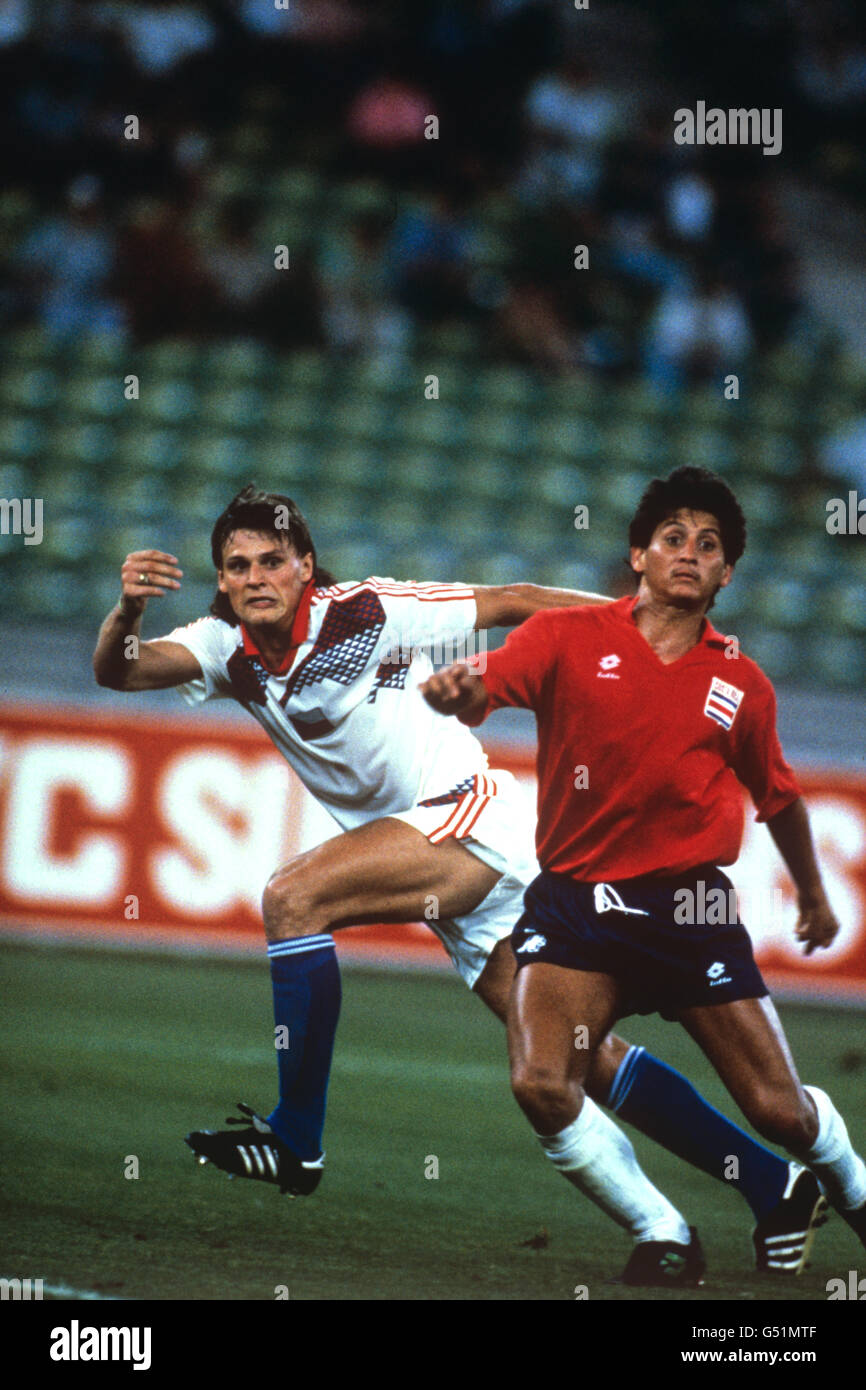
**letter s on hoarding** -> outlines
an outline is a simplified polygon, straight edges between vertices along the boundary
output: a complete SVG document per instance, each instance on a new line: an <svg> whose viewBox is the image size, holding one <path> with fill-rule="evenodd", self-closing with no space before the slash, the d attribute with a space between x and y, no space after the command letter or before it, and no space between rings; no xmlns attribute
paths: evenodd
<svg viewBox="0 0 866 1390"><path fill-rule="evenodd" d="M242 900L257 910L264 884L281 859L288 813L288 785L286 771L270 757L252 761L215 746L183 754L170 761L158 789L158 804L163 820L174 833L177 845L153 851L150 874L157 893L172 909L187 916L214 914L231 910Z"/></svg>

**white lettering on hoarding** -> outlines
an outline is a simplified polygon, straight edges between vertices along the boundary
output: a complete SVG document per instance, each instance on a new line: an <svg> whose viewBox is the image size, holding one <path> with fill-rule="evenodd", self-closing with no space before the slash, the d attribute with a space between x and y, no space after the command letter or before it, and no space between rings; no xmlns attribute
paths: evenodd
<svg viewBox="0 0 866 1390"><path fill-rule="evenodd" d="M805 798L828 897L840 923L840 932L830 947L814 952L808 959L809 969L835 966L839 958L855 946L866 925L866 906L854 875L862 869L866 846L866 820L854 800L840 796L806 794ZM747 825L741 855L735 868L726 871L744 894L744 910L750 903L773 903L775 889L783 889L785 906L782 912L765 912L743 918L758 955L769 948L792 963L805 964L802 945L793 935L798 913L790 882L766 827L750 821Z"/></svg>
<svg viewBox="0 0 866 1390"><path fill-rule="evenodd" d="M70 788L84 801L89 811L101 817L114 817L125 811L131 791L130 759L121 745L93 738L34 739L20 749L11 774L3 864L5 883L10 892L23 899L96 908L107 904L116 896L123 878L126 854L122 836L103 830L81 829L73 852L58 855L50 846L56 794Z"/></svg>
<svg viewBox="0 0 866 1390"><path fill-rule="evenodd" d="M286 770L269 756L253 763L219 746L181 753L168 764L157 791L160 817L173 833L175 844L152 853L150 867L153 885L166 905L185 917L220 914L242 903L258 912L264 883L284 857L283 846L289 808L289 791Z"/></svg>

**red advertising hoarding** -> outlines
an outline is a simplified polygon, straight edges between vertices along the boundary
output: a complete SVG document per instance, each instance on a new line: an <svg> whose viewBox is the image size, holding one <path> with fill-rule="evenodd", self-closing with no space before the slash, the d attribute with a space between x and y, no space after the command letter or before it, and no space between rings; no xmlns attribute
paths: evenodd
<svg viewBox="0 0 866 1390"><path fill-rule="evenodd" d="M96 936L108 942L175 943L186 948L264 949L259 904L263 885L274 867L338 831L332 820L313 800L255 725L204 721L8 706L0 709L0 920L7 931L49 931L71 939ZM866 1000L866 778L800 770L827 886L842 927L834 946L806 958L792 936L796 912L784 868L764 826L756 826L749 808L742 856L730 875L738 887L741 913L754 939L758 961L772 985L807 996ZM363 927L339 934L341 954L400 965L448 963L443 951L426 926ZM530 809L534 792L532 759L488 744L491 765L508 767L526 783Z"/></svg>

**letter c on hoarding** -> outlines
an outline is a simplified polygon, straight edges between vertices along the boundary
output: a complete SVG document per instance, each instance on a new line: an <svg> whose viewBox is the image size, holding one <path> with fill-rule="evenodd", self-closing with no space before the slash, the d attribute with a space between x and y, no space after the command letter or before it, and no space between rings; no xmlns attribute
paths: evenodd
<svg viewBox="0 0 866 1390"><path fill-rule="evenodd" d="M24 746L15 759L9 797L3 871L7 889L19 898L100 908L115 899L122 884L126 855L121 835L104 831L82 830L74 853L59 855L50 850L53 802L61 789L75 790L93 813L103 817L118 816L127 808L132 782L129 757L121 746L109 741L62 739L35 739Z"/></svg>

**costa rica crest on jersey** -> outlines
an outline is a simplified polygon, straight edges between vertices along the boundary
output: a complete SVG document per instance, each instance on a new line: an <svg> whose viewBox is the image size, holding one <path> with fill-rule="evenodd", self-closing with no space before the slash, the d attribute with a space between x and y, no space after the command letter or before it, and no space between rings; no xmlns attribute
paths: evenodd
<svg viewBox="0 0 866 1390"><path fill-rule="evenodd" d="M744 695L743 691L713 676L706 699L703 712L727 730L731 728Z"/></svg>

